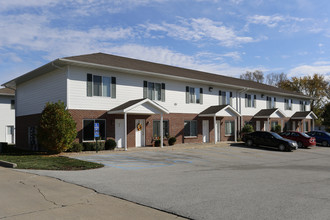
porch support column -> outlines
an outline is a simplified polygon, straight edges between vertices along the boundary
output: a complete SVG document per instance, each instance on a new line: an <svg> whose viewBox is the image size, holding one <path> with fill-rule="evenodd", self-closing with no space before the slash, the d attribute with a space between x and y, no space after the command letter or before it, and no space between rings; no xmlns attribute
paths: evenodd
<svg viewBox="0 0 330 220"><path fill-rule="evenodd" d="M235 132L234 137L234 141L237 142L237 129L238 131L237 126L237 117L235 117L234 128Z"/></svg>
<svg viewBox="0 0 330 220"><path fill-rule="evenodd" d="M281 123L281 132L283 132L284 124L284 120L282 118Z"/></svg>
<svg viewBox="0 0 330 220"><path fill-rule="evenodd" d="M161 148L163 148L163 134L164 136L163 131L163 113L161 113L160 129L160 134L161 138L160 136L161 140Z"/></svg>
<svg viewBox="0 0 330 220"><path fill-rule="evenodd" d="M305 120L306 119L303 119L303 124L301 133L302 132L306 132L304 131L308 128L305 128L306 125Z"/></svg>
<svg viewBox="0 0 330 220"><path fill-rule="evenodd" d="M217 132L220 132L218 131L217 130L216 120L216 116L215 114L213 120L214 118L214 144L218 143L217 142Z"/></svg>
<svg viewBox="0 0 330 220"><path fill-rule="evenodd" d="M127 151L127 114L125 111L124 116L124 143L125 151Z"/></svg>
<svg viewBox="0 0 330 220"><path fill-rule="evenodd" d="M316 130L315 129L315 122L313 117L312 122L312 131Z"/></svg>

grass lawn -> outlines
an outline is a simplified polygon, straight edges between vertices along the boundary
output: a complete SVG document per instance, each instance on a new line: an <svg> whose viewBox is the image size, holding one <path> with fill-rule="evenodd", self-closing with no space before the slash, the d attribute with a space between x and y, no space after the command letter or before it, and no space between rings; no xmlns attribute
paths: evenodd
<svg viewBox="0 0 330 220"><path fill-rule="evenodd" d="M5 155L0 155L0 160L15 163L17 164L17 169L28 169L51 170L78 170L93 169L103 167L104 165L96 163L83 161L71 158L55 156L54 155L48 156L50 155L9 155L11 154Z"/></svg>

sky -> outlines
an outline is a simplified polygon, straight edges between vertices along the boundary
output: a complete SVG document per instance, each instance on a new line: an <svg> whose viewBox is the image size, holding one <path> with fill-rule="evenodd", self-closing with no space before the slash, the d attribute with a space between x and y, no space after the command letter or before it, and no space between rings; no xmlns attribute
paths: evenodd
<svg viewBox="0 0 330 220"><path fill-rule="evenodd" d="M41 0L0 0L0 85L58 58L100 52L204 71L234 77L238 77L247 71L261 70L266 75L270 73L285 73L290 77L298 77L318 73L330 80L330 1L325 0L180 0Z"/></svg>

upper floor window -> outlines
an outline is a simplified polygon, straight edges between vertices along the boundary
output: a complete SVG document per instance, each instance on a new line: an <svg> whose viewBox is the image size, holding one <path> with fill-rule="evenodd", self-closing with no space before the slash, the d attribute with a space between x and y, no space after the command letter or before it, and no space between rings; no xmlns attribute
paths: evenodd
<svg viewBox="0 0 330 220"><path fill-rule="evenodd" d="M306 107L308 104L308 102L306 101L300 101L300 111L306 111Z"/></svg>
<svg viewBox="0 0 330 220"><path fill-rule="evenodd" d="M152 82L144 81L143 87L144 85L143 96L144 98L148 98L152 100L165 101L165 83L156 83Z"/></svg>
<svg viewBox="0 0 330 220"><path fill-rule="evenodd" d="M271 97L267 96L267 109L277 108L276 107L276 97Z"/></svg>
<svg viewBox="0 0 330 220"><path fill-rule="evenodd" d="M292 103L293 103L292 99L284 99L285 105L285 110L292 110Z"/></svg>
<svg viewBox="0 0 330 220"><path fill-rule="evenodd" d="M203 104L203 88L198 88L186 86L186 103L196 103Z"/></svg>
<svg viewBox="0 0 330 220"><path fill-rule="evenodd" d="M232 105L232 92L228 91L223 91L219 90L219 105Z"/></svg>
<svg viewBox="0 0 330 220"><path fill-rule="evenodd" d="M116 98L116 78L114 77L99 76L97 75L87 74L87 96L91 97L92 96L102 96L107 97Z"/></svg>
<svg viewBox="0 0 330 220"><path fill-rule="evenodd" d="M11 109L15 109L15 100L11 100Z"/></svg>
<svg viewBox="0 0 330 220"><path fill-rule="evenodd" d="M256 95L249 94L245 94L245 107L257 108L256 107Z"/></svg>

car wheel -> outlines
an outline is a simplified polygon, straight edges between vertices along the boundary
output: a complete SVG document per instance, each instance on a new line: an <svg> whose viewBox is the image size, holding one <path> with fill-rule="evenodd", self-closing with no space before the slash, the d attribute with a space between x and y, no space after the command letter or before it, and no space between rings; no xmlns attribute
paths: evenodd
<svg viewBox="0 0 330 220"><path fill-rule="evenodd" d="M298 143L298 148L302 148L303 146L302 142L298 142L297 145Z"/></svg>
<svg viewBox="0 0 330 220"><path fill-rule="evenodd" d="M286 147L285 149L285 146L282 144L279 145L279 150L281 151L285 151Z"/></svg>
<svg viewBox="0 0 330 220"><path fill-rule="evenodd" d="M327 147L328 146L328 142L327 141L323 141L322 144L322 146Z"/></svg>
<svg viewBox="0 0 330 220"><path fill-rule="evenodd" d="M247 144L250 148L253 144L253 141L251 140L247 140Z"/></svg>

